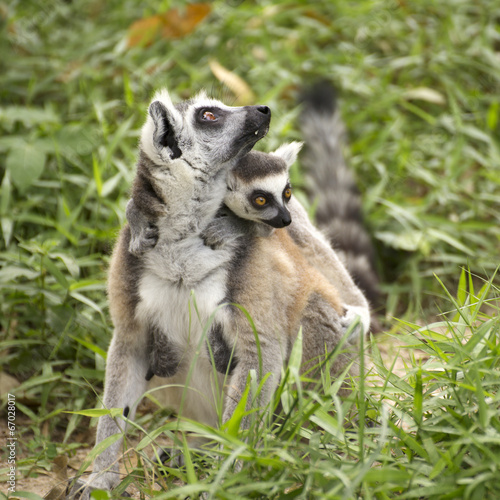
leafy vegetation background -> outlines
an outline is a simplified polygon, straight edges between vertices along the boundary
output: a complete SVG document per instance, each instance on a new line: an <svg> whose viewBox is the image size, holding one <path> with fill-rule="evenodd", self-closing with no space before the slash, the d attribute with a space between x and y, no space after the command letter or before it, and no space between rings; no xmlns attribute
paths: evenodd
<svg viewBox="0 0 500 500"><path fill-rule="evenodd" d="M499 102L500 78L500 7L498 2L455 0L324 2L217 1L189 7L177 1L14 1L0 4L0 131L0 210L1 370L19 381L17 408L29 421L20 437L27 456L21 467L24 473L77 446L71 439L87 421L80 415L61 412L92 407L102 386L105 354L112 332L106 305L106 267L113 242L122 224L134 167L138 136L153 90L166 86L176 100L186 98L204 87L230 102L266 103L274 110L270 136L258 146L269 151L285 141L300 139L297 94L305 84L326 76L339 88L343 116L349 132L348 158L361 190L366 222L377 248L377 261L386 296L387 330L410 333L409 345L425 347L434 366L409 366L405 385L399 387L380 361L377 370L393 390L369 401L374 420L379 421L384 397L407 406L413 423L401 431L395 422L402 416L385 417L385 438L372 431L373 461L365 467L362 431L349 438L362 440L357 452L347 451L342 426L337 428L339 443L313 460L311 450L297 451L297 466L308 453L309 463L287 474L273 461L277 476L268 475L265 465L244 467L241 473L256 490L238 490L241 497L257 495L255 481L273 477L276 498L288 488L307 498L329 494L333 498L385 498L390 494L443 498L497 498L499 466L498 369L497 270L500 238ZM423 398L436 390L437 372L451 376L442 382L454 409L448 414L435 400ZM421 431L426 419L441 413L445 414L439 435ZM363 388L350 404L365 411L366 394ZM427 477L429 493L410 493ZM302 186L299 165L293 173L294 186ZM374 462L383 470L378 477L368 472ZM432 326L417 333L411 322ZM317 431L326 442L324 426ZM481 343L473 336L481 328ZM331 469L344 471L330 478ZM230 482L217 485L230 491ZM415 339L430 335L425 344ZM406 323L389 320L396 315Z"/></svg>

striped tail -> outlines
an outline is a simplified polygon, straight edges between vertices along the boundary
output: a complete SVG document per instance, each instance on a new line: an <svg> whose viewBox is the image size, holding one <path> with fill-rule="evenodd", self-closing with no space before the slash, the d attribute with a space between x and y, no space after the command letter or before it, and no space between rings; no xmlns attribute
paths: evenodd
<svg viewBox="0 0 500 500"><path fill-rule="evenodd" d="M345 128L337 106L335 90L330 83L320 82L311 87L302 94L303 107L300 116L300 126L305 146L301 161L307 176L307 184L311 202L317 203L316 220L318 226L324 233L339 256L343 261L355 282L364 293L373 309L379 309L381 304L381 295L378 276L375 270L374 248L363 222L360 194L351 171L347 166L342 151L345 141ZM374 321L372 329L379 329Z"/></svg>

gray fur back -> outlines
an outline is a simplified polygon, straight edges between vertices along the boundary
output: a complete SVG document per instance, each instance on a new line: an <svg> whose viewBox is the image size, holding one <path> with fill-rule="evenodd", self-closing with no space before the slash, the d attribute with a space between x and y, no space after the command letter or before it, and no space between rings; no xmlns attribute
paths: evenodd
<svg viewBox="0 0 500 500"><path fill-rule="evenodd" d="M378 308L380 304L379 280L375 270L373 245L363 223L360 194L351 171L346 164L343 153L346 132L336 102L335 92L330 83L321 81L302 94L303 108L300 118L300 126L305 146L301 161L307 176L308 188L311 201L317 201L316 220L319 228L324 232L331 244L345 264L349 272L358 286L362 289L373 308Z"/></svg>

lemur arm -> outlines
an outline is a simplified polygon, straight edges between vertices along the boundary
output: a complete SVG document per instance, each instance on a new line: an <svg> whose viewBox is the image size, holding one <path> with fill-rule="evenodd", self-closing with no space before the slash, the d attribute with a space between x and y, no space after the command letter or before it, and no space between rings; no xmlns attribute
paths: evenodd
<svg viewBox="0 0 500 500"><path fill-rule="evenodd" d="M294 241L301 249L308 262L319 270L337 289L346 310L344 321L347 327L357 316L360 316L365 334L369 330L370 320L369 305L363 293L357 286L340 260L324 236L311 222L306 211L296 198L292 197L288 205L293 221L287 229Z"/></svg>
<svg viewBox="0 0 500 500"><path fill-rule="evenodd" d="M126 217L128 221L131 233L129 248L129 252L138 257L147 250L155 247L158 240L158 228L155 223L155 219L147 215L138 208L133 198L127 203L126 210Z"/></svg>
<svg viewBox="0 0 500 500"><path fill-rule="evenodd" d="M132 186L132 197L127 204L126 211L126 215L130 228L131 234L129 248L129 252L136 256L140 256L147 250L155 247L158 240L158 229L156 222L159 216L165 213L166 206L156 193L150 180L145 175L137 175Z"/></svg>
<svg viewBox="0 0 500 500"><path fill-rule="evenodd" d="M129 250L134 256L139 256L149 249L156 246L158 239L158 228L155 223L159 215L159 210L150 210L159 202L156 198L145 193L139 198L140 204L136 202L136 198L129 199L126 209L126 217L130 227L131 235ZM272 229L268 226L239 218L223 205L215 217L200 235L205 245L214 250L222 248L244 234L253 234L261 236L267 235ZM150 208L147 212L145 207Z"/></svg>

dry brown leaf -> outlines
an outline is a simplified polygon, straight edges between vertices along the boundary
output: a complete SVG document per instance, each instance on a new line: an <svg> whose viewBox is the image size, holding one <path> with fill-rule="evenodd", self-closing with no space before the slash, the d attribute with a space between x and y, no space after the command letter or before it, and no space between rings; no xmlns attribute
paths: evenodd
<svg viewBox="0 0 500 500"><path fill-rule="evenodd" d="M194 4L188 5L183 13L179 13L178 9L173 9L165 14L164 15L165 22L162 32L162 37L164 38L173 39L182 37L194 31L195 27L211 12L211 5L208 3L198 3Z"/></svg>
<svg viewBox="0 0 500 500"><path fill-rule="evenodd" d="M142 46L142 47L150 45L157 37L162 26L161 16L157 15L141 19L135 22L129 27L128 34L128 47Z"/></svg>
<svg viewBox="0 0 500 500"><path fill-rule="evenodd" d="M211 12L211 5L208 3L197 3L186 6L184 10L172 9L164 13L141 19L135 22L130 26L128 36L128 47L141 46L147 46L160 36L166 39L176 39L187 35L194 31L195 27Z"/></svg>
<svg viewBox="0 0 500 500"><path fill-rule="evenodd" d="M233 93L236 98L236 104L241 105L248 105L255 101L255 96L248 84L240 77L224 67L218 62L215 60L210 60L209 65L211 70L215 77Z"/></svg>

